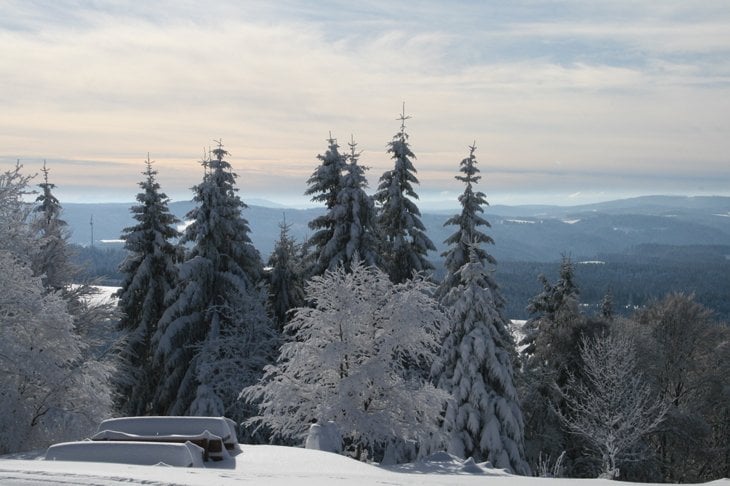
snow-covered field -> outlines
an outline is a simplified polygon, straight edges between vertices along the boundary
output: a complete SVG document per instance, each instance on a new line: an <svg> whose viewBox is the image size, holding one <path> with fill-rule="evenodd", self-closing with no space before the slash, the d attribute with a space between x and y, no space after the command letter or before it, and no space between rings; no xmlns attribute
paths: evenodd
<svg viewBox="0 0 730 486"><path fill-rule="evenodd" d="M472 463L467 463L442 455L433 456L433 460L400 466L380 467L363 463L335 454L299 448L241 445L242 452L235 457L218 463L206 463L207 468L175 468L163 465L147 466L83 462L44 461L42 453L17 454L0 458L0 483L4 486L53 485L88 485L103 486L124 484L167 485L204 485L208 486L252 484L270 486L316 485L347 485L351 486L382 485L424 486L435 485L461 485L526 486L530 485L549 486L569 483L573 486L607 486L617 484L606 480L545 479L511 476L500 470L489 470ZM724 479L707 484L730 486L730 480Z"/></svg>

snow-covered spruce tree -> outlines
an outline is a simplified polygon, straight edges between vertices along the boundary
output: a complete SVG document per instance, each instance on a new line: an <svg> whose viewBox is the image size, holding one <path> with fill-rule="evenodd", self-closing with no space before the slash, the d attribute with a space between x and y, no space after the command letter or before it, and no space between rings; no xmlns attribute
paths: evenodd
<svg viewBox="0 0 730 486"><path fill-rule="evenodd" d="M441 358L432 369L432 376L439 385L454 396L447 408L443 426L448 438L447 446L449 451L462 457L472 457L476 460L490 460L496 467L503 467L520 474L529 474L530 469L524 458L524 425L516 390L513 365L516 353L508 322L502 314L504 300L493 277L495 259L482 247L482 243L493 243L492 238L479 230L479 226L489 227L489 223L479 215L487 203L485 195L473 188L480 178L475 155L476 146L472 143L469 156L461 161L460 170L464 175L455 177L466 184L459 201L463 207L461 213L449 219L446 224L458 225L458 230L445 241L450 246L445 254L447 274L439 289L442 303L449 313L449 324L443 331Z"/></svg>
<svg viewBox="0 0 730 486"><path fill-rule="evenodd" d="M315 306L298 309L285 329L291 337L281 348L277 365L268 367L261 383L243 390L242 397L260 402L260 415L249 422L270 427L274 440L295 440L303 443L312 420L333 421L338 425L350 453L357 458L381 460L387 446L413 441L422 445L439 433L438 419L448 395L421 378L409 373L403 363L420 360L433 361L438 348L437 335L444 318L436 301L428 295L434 290L431 284L420 278L393 285L386 273L355 260L349 272L342 266L314 277L308 282L306 296Z"/></svg>
<svg viewBox="0 0 730 486"><path fill-rule="evenodd" d="M42 191L35 200L38 205L34 208L35 217L32 226L35 231L39 246L38 251L34 254L32 267L35 275L41 276L45 288L52 290L60 290L66 288L79 270L70 263L71 251L68 244L69 235L67 222L61 218L62 206L52 191L56 186L48 180L49 171L44 160L43 171L43 182L37 185Z"/></svg>
<svg viewBox="0 0 730 486"><path fill-rule="evenodd" d="M308 273L312 275L322 274L327 267L321 268L319 264L319 256L324 248L333 238L335 223L332 219L331 211L337 203L337 197L342 186L342 176L347 164L345 155L340 154L338 142L330 135L328 142L328 148L324 155L316 156L321 162L307 181L309 186L304 194L312 196L312 201L324 203L327 212L309 222L309 226L315 233L309 238L307 245L311 249Z"/></svg>
<svg viewBox="0 0 730 486"><path fill-rule="evenodd" d="M124 279L118 292L118 306L121 314L118 328L124 332L124 342L120 354L121 363L117 381L117 407L124 415L144 415L150 412L151 401L161 378L159 370L153 363L152 337L157 329L157 324L163 314L165 296L176 283L177 273L176 266L180 251L171 241L180 236L175 226L179 221L169 210L167 196L162 192L156 178L157 174L148 155L145 165L144 180L138 184L142 190L136 197L138 204L130 209L137 224L124 229L123 238L128 255L119 267Z"/></svg>
<svg viewBox="0 0 730 486"><path fill-rule="evenodd" d="M489 229L490 223L479 214L484 212L483 206L488 205L485 194L480 191L475 191L473 186L481 180L475 154L476 147L475 143L469 147L470 151L469 156L460 162L460 170L464 175L454 177L465 184L464 192L458 198L462 208L461 213L453 216L445 222L444 226L455 225L458 229L443 242L450 247L442 255L445 259L446 274L440 286L438 295L442 297L459 284L456 274L462 266L469 262L469 251L475 251L478 259L486 264L496 265L496 260L480 245L484 243L494 244L494 240L478 228L482 226ZM496 283L491 288L496 290ZM502 305L501 300L498 305Z"/></svg>
<svg viewBox="0 0 730 486"><path fill-rule="evenodd" d="M30 178L22 175L19 163L13 170L0 174L0 401L0 453L44 447L53 441L68 439L91 432L101 418L108 415L111 403L108 382L109 369L106 364L86 359L85 342L74 328L74 318L69 313L67 303L61 293L44 288L41 277L32 275L31 258L38 250L34 236L27 219L30 207L21 200L28 192L27 185Z"/></svg>
<svg viewBox="0 0 730 486"><path fill-rule="evenodd" d="M158 414L229 414L239 422L246 417L237 416L238 405L231 393L257 381L261 370L257 363L261 356L260 348L277 345L272 340L273 330L265 308L265 295L257 286L262 274L262 262L250 239L248 223L240 213L245 206L236 193L234 173L224 157L228 154L219 142L218 147L212 151L213 157L203 161L204 171L203 181L194 188L197 205L186 217L193 221L186 229L181 241L192 245L184 262L180 265L178 282L165 298L166 307L152 343L156 346L155 362L160 368L163 377L153 399L151 412ZM236 353L238 362L234 370L230 369L231 355ZM221 349L216 343L230 345L229 349Z"/></svg>
<svg viewBox="0 0 730 486"><path fill-rule="evenodd" d="M430 272L434 267L427 258L428 251L435 251L435 246L426 234L426 229L420 219L421 214L414 201L418 196L413 187L418 181L413 161L415 157L408 142L409 137L405 130L405 122L408 118L404 110L399 119L401 123L400 130L388 144L388 152L394 161L394 168L381 176L374 198L378 206L378 225L382 234L386 268L392 280L396 283L400 283L412 277L414 272Z"/></svg>
<svg viewBox="0 0 730 486"><path fill-rule="evenodd" d="M583 438L601 463L601 477L613 479L619 476L619 466L623 463L642 459L642 453L633 447L644 437L658 428L670 404L654 393L637 367L637 360L633 344L625 335L608 335L601 337L581 340L580 352L583 363L580 379L571 373L565 386L560 392L566 403L565 409L553 408L569 432Z"/></svg>
<svg viewBox="0 0 730 486"><path fill-rule="evenodd" d="M339 265L343 265L348 271L357 257L367 265L374 265L378 266L381 260L378 250L378 240L376 235L375 210L372 198L366 194L367 181L364 175L366 169L358 164L359 155L356 150L356 145L353 139L350 145L351 151L348 157L349 161L345 166L340 188L337 194L334 205L325 216L331 224L331 237L319 249L314 267L316 275L326 270L333 270ZM314 235L313 239L318 237L319 233Z"/></svg>
<svg viewBox="0 0 730 486"><path fill-rule="evenodd" d="M526 310L533 315L523 326L525 336L520 343L524 348L523 352L527 359L525 367L529 369L547 367L554 371L560 371L562 377L556 381L562 386L566 377L565 372L570 367L565 364L580 364L578 344L579 337L575 334L585 327L586 320L580 311L579 289L575 281L575 271L569 256L563 256L557 281L552 285L544 275L540 275L543 291L531 298ZM555 377L548 381L555 381Z"/></svg>
<svg viewBox="0 0 730 486"><path fill-rule="evenodd" d="M473 457L476 462L488 460L496 467L503 468L522 475L529 475L530 469L524 458L524 424L516 389L512 364L514 345L506 320L502 317L489 272L474 249L470 253L470 261L461 267L455 275L460 283L445 296L443 302L450 311L450 326L445 329L441 357L434 365L433 375L438 378L438 385L452 394L453 398L447 406L443 424L447 437L447 451L463 458Z"/></svg>
<svg viewBox="0 0 730 486"><path fill-rule="evenodd" d="M528 358L542 349L551 354L549 348L554 334L559 328L571 326L580 320L579 301L579 289L574 280L574 269L571 259L567 256L563 256L560 267L558 280L552 285L544 275L540 275L539 278L544 290L529 300L527 311L533 315L525 324L523 328L525 335L520 344L525 346L523 352ZM544 356L538 356L534 361L541 363Z"/></svg>
<svg viewBox="0 0 730 486"><path fill-rule="evenodd" d="M277 326L277 330L281 331L287 320L290 310L304 305L304 295L303 262L301 256L301 246L289 234L290 225L283 221L280 225L280 236L268 261L269 301Z"/></svg>

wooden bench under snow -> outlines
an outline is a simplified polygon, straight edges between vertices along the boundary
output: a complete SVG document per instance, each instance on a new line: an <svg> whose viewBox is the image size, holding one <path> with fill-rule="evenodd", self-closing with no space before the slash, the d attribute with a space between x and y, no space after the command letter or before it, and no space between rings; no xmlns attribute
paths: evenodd
<svg viewBox="0 0 730 486"><path fill-rule="evenodd" d="M132 442L97 442L87 441L61 443L50 446L45 454L45 460L74 461L117 463L140 465L151 465L162 464L180 467L204 467L203 460L203 449L190 442L182 443Z"/></svg>
<svg viewBox="0 0 730 486"><path fill-rule="evenodd" d="M139 435L110 430L102 430L91 437L91 441L144 442L148 442L183 443L190 442L198 446L203 449L203 459L206 461L210 460L217 461L230 457L224 445L222 438L207 431L194 435Z"/></svg>
<svg viewBox="0 0 730 486"><path fill-rule="evenodd" d="M207 432L220 438L227 450L240 450L235 429L236 424L233 420L223 417L170 416L142 416L140 417L124 417L104 420L98 427L98 432L111 431L145 437L198 436Z"/></svg>

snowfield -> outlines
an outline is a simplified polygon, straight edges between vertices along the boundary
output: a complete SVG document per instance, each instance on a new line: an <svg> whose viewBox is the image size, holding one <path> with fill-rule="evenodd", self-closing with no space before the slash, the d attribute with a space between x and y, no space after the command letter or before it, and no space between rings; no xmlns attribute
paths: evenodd
<svg viewBox="0 0 730 486"><path fill-rule="evenodd" d="M569 483L573 486L607 486L617 484L608 480L550 479L512 476L501 470L487 469L470 461L464 462L443 453L434 455L428 460L412 464L384 467L366 464L337 454L300 448L257 445L241 445L242 452L235 457L218 463L206 463L206 468L177 468L164 465L148 466L86 462L46 461L39 459L46 451L0 457L0 484L5 486L52 485L91 485L98 486L139 484L152 485L196 485L217 486L249 484L272 486L315 485L347 485L351 486L382 485L422 486L437 485L466 485L525 486L532 485L549 486ZM730 486L730 480L724 479L705 484Z"/></svg>

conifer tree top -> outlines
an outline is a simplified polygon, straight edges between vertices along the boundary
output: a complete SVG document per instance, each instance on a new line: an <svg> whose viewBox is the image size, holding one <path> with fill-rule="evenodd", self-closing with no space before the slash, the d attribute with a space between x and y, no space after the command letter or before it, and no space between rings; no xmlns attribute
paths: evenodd
<svg viewBox="0 0 730 486"><path fill-rule="evenodd" d="M474 191L473 185L479 182L480 177L475 154L476 148L476 141L469 148L469 156L460 162L460 171L464 175L455 175L456 179L465 183L465 190L458 198L462 208L461 213L450 218L445 222L443 226L452 225L458 226L457 231L444 241L453 247L441 255L447 258L447 268L450 272L454 273L468 261L469 245L476 245L475 250L481 261L488 262L492 264L496 263L493 257L478 246L482 243L494 243L492 238L479 230L479 226L490 227L489 222L478 214L484 212L483 206L488 204L485 194L480 191Z"/></svg>

